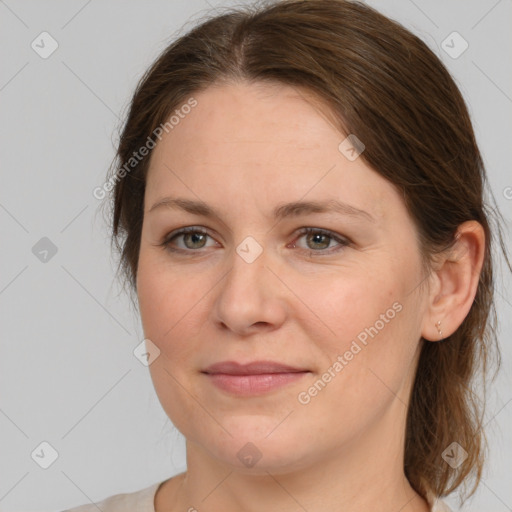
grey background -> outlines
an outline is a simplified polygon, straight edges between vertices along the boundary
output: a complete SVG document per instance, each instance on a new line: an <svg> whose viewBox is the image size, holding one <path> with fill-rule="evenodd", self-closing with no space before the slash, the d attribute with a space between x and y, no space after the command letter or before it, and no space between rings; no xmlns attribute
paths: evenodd
<svg viewBox="0 0 512 512"><path fill-rule="evenodd" d="M132 353L143 337L139 320L115 282L107 230L92 191L103 184L121 118L140 75L167 44L213 6L228 6L230 2L193 0L183 1L0 1L0 98L1 106L0 141L2 184L0 191L0 221L2 236L0 291L1 324L0 391L0 511L60 510L122 492L133 492L185 470L184 440L167 418L156 397L148 371ZM401 22L425 40L449 67L468 102L493 192L511 230L512 184L510 141L512 132L511 39L512 1L487 0L375 0L368 3ZM498 314L500 319L504 369L489 393L487 418L490 449L488 470L477 494L464 511L512 511L512 452L511 319L510 276L498 277ZM467 50L455 60L443 50L442 41L455 30L470 44ZM45 440L58 451L58 459L47 469L42 469L30 455ZM45 60L30 47L43 30L49 32L60 46ZM33 252L33 247L46 236L58 250L43 263ZM457 511L457 501L448 500Z"/></svg>

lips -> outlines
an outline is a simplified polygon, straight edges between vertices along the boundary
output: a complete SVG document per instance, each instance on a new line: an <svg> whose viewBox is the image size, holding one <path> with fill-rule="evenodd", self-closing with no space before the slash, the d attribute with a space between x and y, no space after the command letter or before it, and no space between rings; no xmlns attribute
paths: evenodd
<svg viewBox="0 0 512 512"><path fill-rule="evenodd" d="M257 361L246 364L241 364L234 361L226 361L213 364L204 370L203 373L214 374L239 375L252 375L271 374L294 373L304 372L308 371L307 369L294 367L271 361Z"/></svg>
<svg viewBox="0 0 512 512"><path fill-rule="evenodd" d="M202 372L207 377L209 382L222 391L233 396L243 396L245 397L264 394L269 392L274 391L298 381L311 371L308 370L271 361L257 361L246 364L242 364L232 361L224 361L226 362L215 363Z"/></svg>

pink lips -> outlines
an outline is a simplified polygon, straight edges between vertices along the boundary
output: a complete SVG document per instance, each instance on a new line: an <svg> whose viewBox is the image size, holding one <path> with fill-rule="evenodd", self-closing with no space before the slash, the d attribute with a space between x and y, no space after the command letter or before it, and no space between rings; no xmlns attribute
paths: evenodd
<svg viewBox="0 0 512 512"><path fill-rule="evenodd" d="M309 372L308 370L294 367L270 361L257 361L244 365L238 363L233 361L226 361L211 365L203 372L211 381L217 387L229 393L240 395L253 395L260 394L274 390L292 382L297 381Z"/></svg>

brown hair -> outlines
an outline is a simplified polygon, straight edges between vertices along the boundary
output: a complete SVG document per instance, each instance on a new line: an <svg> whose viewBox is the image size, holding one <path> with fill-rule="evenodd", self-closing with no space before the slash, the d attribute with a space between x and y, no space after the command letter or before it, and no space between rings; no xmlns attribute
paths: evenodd
<svg viewBox="0 0 512 512"><path fill-rule="evenodd" d="M408 210L417 227L422 256L428 267L436 253L452 246L457 227L466 220L476 220L482 225L486 235L485 258L474 303L460 327L442 343L423 342L407 418L404 468L408 480L420 495L444 496L471 479L475 482L468 495L473 494L481 478L486 440L482 429L484 405L478 398L475 376L484 389L492 352L499 368L499 352L496 342L496 318L493 293L492 235L488 219L502 215L484 205L485 171L465 102L448 71L425 43L398 24L364 4L343 0L287 0L231 10L203 22L170 44L139 81L120 139L110 181L115 184L111 200L112 240L120 254L120 267L133 292L135 288L143 217L145 182L151 153L118 178L119 167L154 136L155 130L190 96L214 84L240 81L278 83L303 88L323 100L344 134L355 134L366 146L361 158L401 191ZM467 459L455 469L442 460L441 453L455 440L469 453ZM495 226L509 267L498 218Z"/></svg>

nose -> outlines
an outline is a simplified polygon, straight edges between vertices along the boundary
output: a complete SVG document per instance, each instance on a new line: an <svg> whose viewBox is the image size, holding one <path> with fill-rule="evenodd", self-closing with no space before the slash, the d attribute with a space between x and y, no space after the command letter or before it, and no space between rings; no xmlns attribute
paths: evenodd
<svg viewBox="0 0 512 512"><path fill-rule="evenodd" d="M263 250L256 259L247 258L243 251L243 246L239 253L233 250L231 260L232 264L230 269L215 289L217 294L215 298L213 313L216 322L223 328L243 336L262 331L269 331L279 328L286 319L286 288L276 276L277 273L267 251Z"/></svg>

